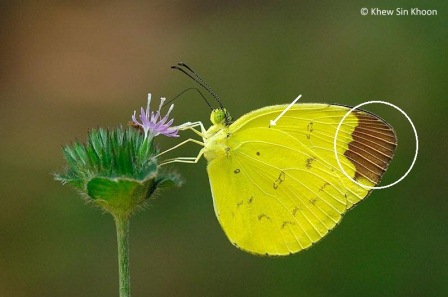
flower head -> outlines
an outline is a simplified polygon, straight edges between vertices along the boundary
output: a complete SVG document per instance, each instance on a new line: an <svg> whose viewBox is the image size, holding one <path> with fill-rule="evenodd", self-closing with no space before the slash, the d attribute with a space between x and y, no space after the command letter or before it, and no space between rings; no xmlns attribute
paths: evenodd
<svg viewBox="0 0 448 297"><path fill-rule="evenodd" d="M177 135L178 129L175 127L171 127L173 120L173 118L167 122L170 113L174 107L174 104L171 105L166 115L162 119L161 113L161 109L166 99L162 96L159 107L156 113L150 110L151 95L149 92L148 97L147 107L145 111L142 106L139 117L140 121L139 123L136 117L136 110L132 117L133 124L141 127L144 131L145 139L147 138L148 134L155 136L162 134L169 137L179 137L178 133Z"/></svg>
<svg viewBox="0 0 448 297"><path fill-rule="evenodd" d="M161 188L174 185L179 186L183 183L179 175L175 172L159 168L156 156L157 152L152 138L148 140L138 131L132 128L125 129L121 127L113 130L97 129L91 130L85 143L76 142L62 148L68 167L62 173L56 174L56 179L64 184L68 183L75 187L87 201L92 202L114 215L130 215L135 210L139 208L156 192Z"/></svg>

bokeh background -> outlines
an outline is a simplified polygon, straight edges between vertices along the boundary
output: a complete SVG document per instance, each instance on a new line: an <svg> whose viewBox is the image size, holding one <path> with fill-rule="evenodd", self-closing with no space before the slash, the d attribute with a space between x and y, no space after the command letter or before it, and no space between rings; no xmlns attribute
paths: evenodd
<svg viewBox="0 0 448 297"><path fill-rule="evenodd" d="M187 181L182 188L168 190L150 204L149 209L134 216L131 223L131 267L133 296L448 296L448 286L448 206L446 179L447 152L448 4L440 1L252 1L153 0L143 1L2 1L0 5L0 203L0 296L118 296L115 231L112 218L82 201L74 191L55 182L51 173L65 168L60 146L76 139L84 139L89 128L125 125L133 111L146 103L146 93L172 98L195 83L169 67L179 61L188 62L215 90L234 117L270 104L289 103L300 93L302 102L323 102L356 105L369 100L384 100L399 106L411 117L419 133L420 148L417 162L408 177L392 188L375 191L369 198L347 214L340 225L325 239L307 251L283 258L256 257L238 250L229 243L215 218L204 160L195 165L174 165ZM371 105L364 108L379 114L394 126L399 138L399 149L382 184L396 180L409 169L415 150L415 140L410 124L402 114L387 106ZM196 93L189 92L177 99L174 114L176 123L200 120L208 124L209 110ZM361 16L362 7L437 9L438 16ZM178 149L173 156L194 156L200 149L193 144ZM167 148L180 141L161 139L160 148ZM194 136L184 132L182 139Z"/></svg>

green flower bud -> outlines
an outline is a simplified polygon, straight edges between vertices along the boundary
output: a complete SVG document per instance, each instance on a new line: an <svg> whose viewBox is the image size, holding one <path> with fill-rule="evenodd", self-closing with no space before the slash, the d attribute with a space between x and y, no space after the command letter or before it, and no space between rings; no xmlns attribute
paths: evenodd
<svg viewBox="0 0 448 297"><path fill-rule="evenodd" d="M115 216L127 216L140 207L160 188L173 185L180 186L182 182L179 175L174 172L168 172L159 168L155 157L158 153L154 146L154 138L152 134L144 134L134 128L118 128L114 130L97 129L89 132L86 144L76 142L63 148L63 153L68 165L64 173L56 174L56 178L64 184L68 183L77 189L86 200L95 204Z"/></svg>

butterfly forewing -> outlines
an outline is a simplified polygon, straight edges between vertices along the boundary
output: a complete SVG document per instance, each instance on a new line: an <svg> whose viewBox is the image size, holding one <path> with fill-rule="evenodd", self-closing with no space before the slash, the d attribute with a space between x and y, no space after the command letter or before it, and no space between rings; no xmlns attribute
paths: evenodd
<svg viewBox="0 0 448 297"><path fill-rule="evenodd" d="M284 110L287 106L276 106L260 109L243 116L230 126L221 138L206 145L206 150L221 149L213 143L225 143L225 154L213 159L209 159L208 170L214 201L215 211L224 230L231 241L240 248L256 254L283 255L293 253L305 249L325 236L340 220L345 211L368 195L369 190L357 185L342 174L334 156L333 146L334 136L339 122L349 109L341 106L317 104L301 104L293 106L273 127L268 124ZM374 185L378 182L392 156L396 143L394 132L387 124L370 114L356 111L347 117L340 129L337 145L338 156L344 169L351 177L368 185Z"/></svg>

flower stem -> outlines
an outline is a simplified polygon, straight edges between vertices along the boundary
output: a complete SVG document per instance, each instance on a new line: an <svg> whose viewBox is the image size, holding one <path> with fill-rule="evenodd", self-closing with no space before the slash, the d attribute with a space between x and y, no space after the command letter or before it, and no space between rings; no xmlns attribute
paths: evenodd
<svg viewBox="0 0 448 297"><path fill-rule="evenodd" d="M118 251L119 273L119 287L120 297L130 297L130 281L129 258L129 216L123 215L114 215L114 218L116 226L117 235Z"/></svg>

